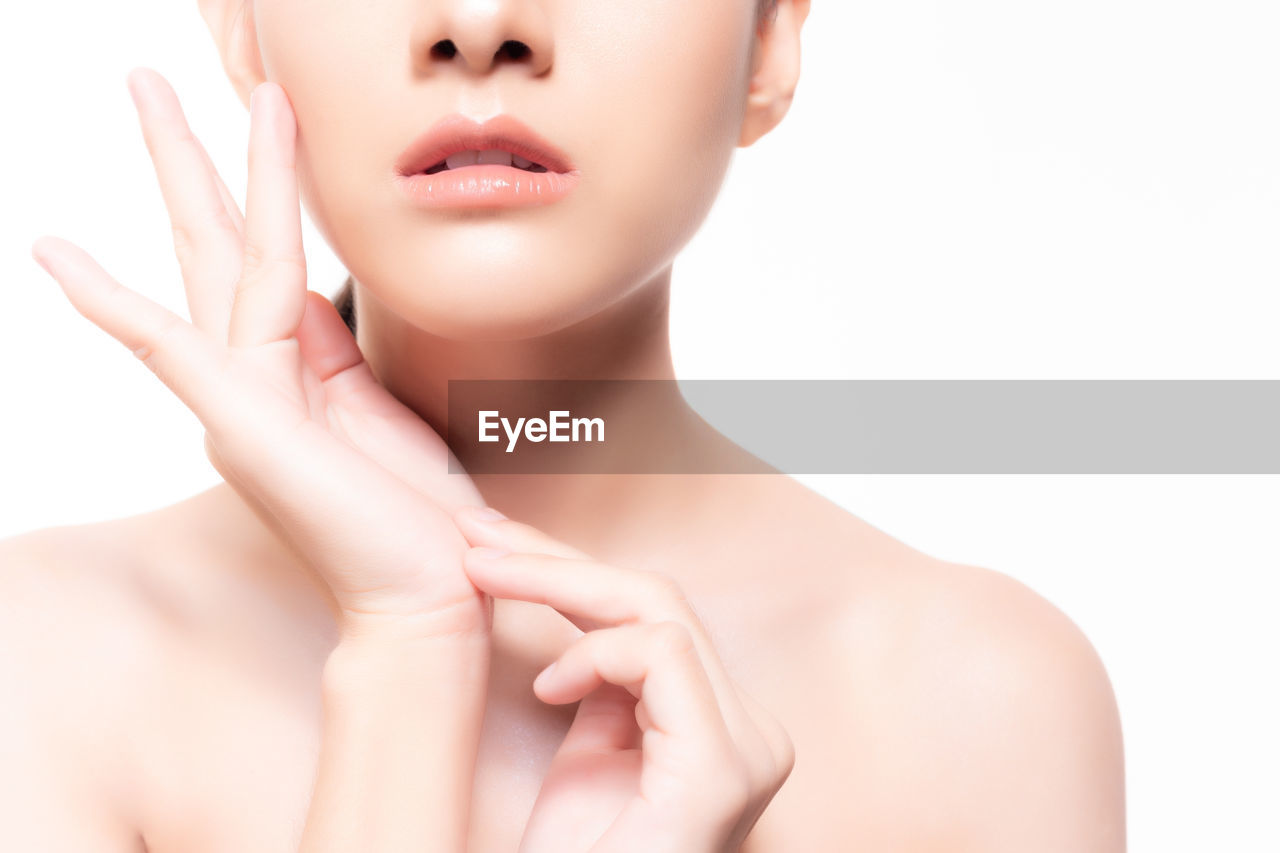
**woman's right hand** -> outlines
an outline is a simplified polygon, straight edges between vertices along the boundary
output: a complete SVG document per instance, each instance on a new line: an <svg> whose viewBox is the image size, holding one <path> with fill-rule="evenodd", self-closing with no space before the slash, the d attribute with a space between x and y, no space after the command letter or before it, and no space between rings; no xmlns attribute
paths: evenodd
<svg viewBox="0 0 1280 853"><path fill-rule="evenodd" d="M33 242L32 255L55 278L77 311L129 348L187 405L206 428L206 453L219 472L290 545L322 574L337 601L344 630L384 623L435 636L487 635L492 602L471 584L460 566L467 544L449 516L458 506L483 503L468 477L446 474L449 449L430 427L379 385L334 306L323 295L307 291L295 159L297 123L283 88L262 82L252 95L246 206L244 218L188 126L170 86L156 73L137 68L128 79L169 212L192 323L113 280L82 248L48 235Z"/></svg>

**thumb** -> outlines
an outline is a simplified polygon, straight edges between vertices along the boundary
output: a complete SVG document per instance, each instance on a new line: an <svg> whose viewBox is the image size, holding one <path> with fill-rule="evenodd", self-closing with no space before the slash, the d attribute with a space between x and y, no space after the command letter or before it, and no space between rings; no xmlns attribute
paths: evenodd
<svg viewBox="0 0 1280 853"><path fill-rule="evenodd" d="M323 382L340 373L363 362L364 358L352 334L336 308L328 298L316 291L307 291L303 318L295 334L301 354L307 364Z"/></svg>

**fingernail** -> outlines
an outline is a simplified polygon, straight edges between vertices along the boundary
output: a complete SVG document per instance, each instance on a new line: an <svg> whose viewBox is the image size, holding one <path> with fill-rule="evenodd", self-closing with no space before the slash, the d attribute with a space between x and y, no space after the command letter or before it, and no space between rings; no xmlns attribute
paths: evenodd
<svg viewBox="0 0 1280 853"><path fill-rule="evenodd" d="M472 514L476 519L484 521L492 521L505 520L506 516L498 510L490 506L486 506L474 510Z"/></svg>
<svg viewBox="0 0 1280 853"><path fill-rule="evenodd" d="M510 551L506 549L490 547L473 547L470 552L473 558L485 561L496 560L510 553Z"/></svg>
<svg viewBox="0 0 1280 853"><path fill-rule="evenodd" d="M135 68L129 74L126 81L128 89L136 107L140 109L149 108L154 105L154 97L147 83L142 80L142 74Z"/></svg>
<svg viewBox="0 0 1280 853"><path fill-rule="evenodd" d="M33 245L31 252L33 258L50 276L54 275L47 258Z"/></svg>

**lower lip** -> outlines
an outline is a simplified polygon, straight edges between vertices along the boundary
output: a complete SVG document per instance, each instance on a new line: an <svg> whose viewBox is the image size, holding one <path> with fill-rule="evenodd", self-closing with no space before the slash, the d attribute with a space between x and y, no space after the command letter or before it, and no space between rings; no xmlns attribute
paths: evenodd
<svg viewBox="0 0 1280 853"><path fill-rule="evenodd" d="M498 164L483 164L451 169L431 174L397 175L397 183L415 206L477 209L537 206L550 204L563 198L576 186L580 175L576 172L533 172Z"/></svg>

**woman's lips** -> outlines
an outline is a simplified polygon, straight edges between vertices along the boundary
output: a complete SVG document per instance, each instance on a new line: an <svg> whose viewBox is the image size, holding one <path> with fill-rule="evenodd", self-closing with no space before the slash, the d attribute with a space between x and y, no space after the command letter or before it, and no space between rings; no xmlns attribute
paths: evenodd
<svg viewBox="0 0 1280 853"><path fill-rule="evenodd" d="M563 198L578 183L579 173L563 153L514 116L503 114L480 124L456 113L437 122L430 130L412 142L397 161L396 182L416 206L430 207L494 208L546 205Z"/></svg>
<svg viewBox="0 0 1280 853"><path fill-rule="evenodd" d="M559 200L569 193L578 181L578 173L534 172L512 166L497 164L476 164L430 173L398 176L396 181L412 203L422 207L443 207L476 209L546 205Z"/></svg>

